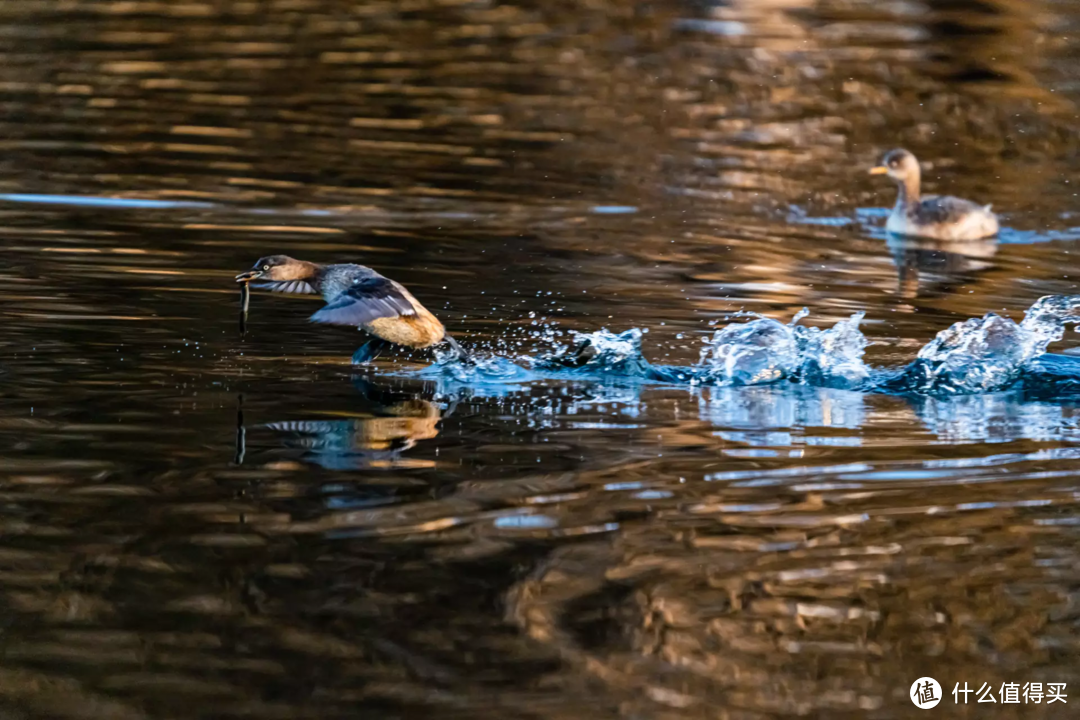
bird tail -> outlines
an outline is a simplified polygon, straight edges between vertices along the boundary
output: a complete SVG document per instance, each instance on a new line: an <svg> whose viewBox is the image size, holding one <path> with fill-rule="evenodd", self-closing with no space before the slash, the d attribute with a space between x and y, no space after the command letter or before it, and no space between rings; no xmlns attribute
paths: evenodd
<svg viewBox="0 0 1080 720"><path fill-rule="evenodd" d="M442 341L446 342L456 354L456 359L460 362L470 363L474 361L473 355L463 348L453 337L446 333Z"/></svg>

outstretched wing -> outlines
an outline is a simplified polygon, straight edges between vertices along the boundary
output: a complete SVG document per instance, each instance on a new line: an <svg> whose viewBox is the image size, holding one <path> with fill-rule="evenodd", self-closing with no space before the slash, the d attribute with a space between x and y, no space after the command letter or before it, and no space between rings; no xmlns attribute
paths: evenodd
<svg viewBox="0 0 1080 720"><path fill-rule="evenodd" d="M303 294L317 294L317 291L308 283L302 280L292 280L290 281L264 281L251 283L252 287L269 290L273 292Z"/></svg>
<svg viewBox="0 0 1080 720"><path fill-rule="evenodd" d="M415 315L415 310L410 299L400 286L396 283L382 276L377 275L354 282L349 289L334 301L310 317L313 322L354 326L364 325L380 318L384 318Z"/></svg>

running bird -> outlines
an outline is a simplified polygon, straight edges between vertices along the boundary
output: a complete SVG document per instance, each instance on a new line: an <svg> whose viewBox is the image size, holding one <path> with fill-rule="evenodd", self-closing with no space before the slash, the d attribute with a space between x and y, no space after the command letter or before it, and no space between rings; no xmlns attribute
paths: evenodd
<svg viewBox="0 0 1080 720"><path fill-rule="evenodd" d="M450 345L461 361L470 356L446 331L441 322L429 311L402 285L365 266L354 264L321 265L296 259L283 255L261 257L249 271L236 276L237 283L252 283L253 287L288 293L321 294L328 304L309 318L314 322L359 327L376 337L356 351L352 358L353 364L364 364L375 359L391 345L399 345L414 349L427 348L444 342Z"/></svg>
<svg viewBox="0 0 1080 720"><path fill-rule="evenodd" d="M906 150L897 149L885 154L881 165L871 169L870 174L886 174L898 184L899 192L897 201L887 221L886 231L900 235L923 237L947 241L963 241L989 238L997 234L999 227L997 217L990 211L991 205L979 205L970 201L950 196L920 196L921 173L919 163L913 154Z"/></svg>

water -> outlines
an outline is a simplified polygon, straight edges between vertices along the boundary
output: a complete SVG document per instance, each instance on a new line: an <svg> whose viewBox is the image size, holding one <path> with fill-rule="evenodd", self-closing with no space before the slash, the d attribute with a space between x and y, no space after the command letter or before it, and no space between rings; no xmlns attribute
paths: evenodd
<svg viewBox="0 0 1080 720"><path fill-rule="evenodd" d="M1077 10L1071 3L680 2L583 4L451 2L131 2L1 3L0 323L0 718L632 717L637 718L910 717L909 684L927 673L942 682L950 714L954 683L1061 682L1078 693L1076 612L1080 417L1072 260L1077 251ZM406 285L482 358L476 366L396 354L363 371L348 366L358 333L306 323L317 299L254 293L246 335L238 334L236 273L277 251L314 261L361 260ZM1005 226L999 244L947 244L887 238L882 227L895 190L864 172L886 149L903 145L923 159L927 188L993 203ZM1068 704L1025 706L1023 717L1070 717ZM979 717L1018 717L1013 705L977 705Z"/></svg>

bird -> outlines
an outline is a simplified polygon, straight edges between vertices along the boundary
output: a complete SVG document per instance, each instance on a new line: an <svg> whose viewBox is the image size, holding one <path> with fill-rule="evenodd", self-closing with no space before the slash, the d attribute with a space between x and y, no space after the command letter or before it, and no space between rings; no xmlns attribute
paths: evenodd
<svg viewBox="0 0 1080 720"><path fill-rule="evenodd" d="M271 255L259 259L250 270L236 276L236 283L248 283L257 288L286 293L321 294L327 305L311 316L310 320L319 323L359 327L375 337L359 348L352 357L353 364L359 365L371 362L390 347L396 345L414 349L427 348L444 343L449 345L459 360L467 360L471 357L446 331L442 323L415 298L404 286L363 265L348 263L323 265L295 259L285 255Z"/></svg>
<svg viewBox="0 0 1080 720"><path fill-rule="evenodd" d="M947 241L965 241L991 238L999 232L999 222L989 205L981 205L967 200L949 196L920 196L921 171L917 159L910 151L896 148L885 155L880 165L870 169L870 174L887 175L899 185L898 198L885 226L888 232L900 235L930 238Z"/></svg>

